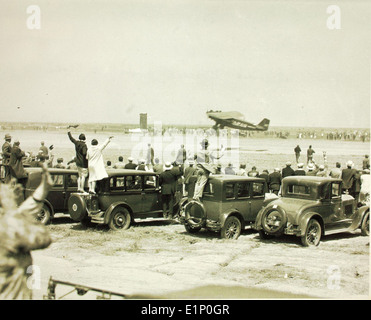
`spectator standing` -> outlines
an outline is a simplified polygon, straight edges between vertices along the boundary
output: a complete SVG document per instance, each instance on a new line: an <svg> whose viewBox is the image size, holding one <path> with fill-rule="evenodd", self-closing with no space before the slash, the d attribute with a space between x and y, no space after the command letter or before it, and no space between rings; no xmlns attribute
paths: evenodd
<svg viewBox="0 0 371 320"><path fill-rule="evenodd" d="M22 181L27 178L27 174L23 166L23 157L25 157L25 152L20 149L20 143L17 139L12 146L11 151L10 160L9 164L10 168L11 176L17 179L19 183L20 183L24 182Z"/></svg>
<svg viewBox="0 0 371 320"><path fill-rule="evenodd" d="M189 166L185 169L184 174L184 195L187 195L189 190L189 185L190 177L196 175L197 171L197 170L194 166L194 161L189 161Z"/></svg>
<svg viewBox="0 0 371 320"><path fill-rule="evenodd" d="M294 149L296 161L297 164L299 161L301 150L300 146L298 144Z"/></svg>
<svg viewBox="0 0 371 320"><path fill-rule="evenodd" d="M9 134L5 134L4 140L5 140L4 144L2 146L3 165L4 169L4 181L5 183L9 182L11 177L9 163L10 163L11 149L12 148L11 143L11 137Z"/></svg>
<svg viewBox="0 0 371 320"><path fill-rule="evenodd" d="M86 138L84 134L82 132L79 136L79 140L74 139L70 131L68 131L68 136L71 142L75 145L76 157L75 163L78 171L78 181L77 179L78 185L77 184L78 189L78 193L79 192L85 193L84 192L85 181L88 175L88 166L87 151Z"/></svg>
<svg viewBox="0 0 371 320"><path fill-rule="evenodd" d="M286 162L286 167L282 169L282 178L284 178L288 176L293 176L295 175L295 171L291 168L291 162Z"/></svg>
<svg viewBox="0 0 371 320"><path fill-rule="evenodd" d="M134 163L134 159L131 157L128 158L128 163L124 165L126 166L123 168L128 169L136 169L137 165L138 164Z"/></svg>
<svg viewBox="0 0 371 320"><path fill-rule="evenodd" d="M125 167L125 165L123 161L123 157L121 156L118 157L118 162L115 163L113 167L115 169L124 169Z"/></svg>
<svg viewBox="0 0 371 320"><path fill-rule="evenodd" d="M348 161L346 165L348 167L342 170L341 178L343 182L343 193L349 192L348 193L353 196L354 196L354 191L356 175L357 172L354 168L353 170L353 165L354 165L352 161Z"/></svg>
<svg viewBox="0 0 371 320"><path fill-rule="evenodd" d="M370 169L370 165L369 156L367 155L366 154L363 160L362 168L363 170L368 169Z"/></svg>
<svg viewBox="0 0 371 320"><path fill-rule="evenodd" d="M183 144L182 144L179 150L178 151L177 156L175 161L179 164L183 166L184 166L184 164L187 158L187 153Z"/></svg>
<svg viewBox="0 0 371 320"><path fill-rule="evenodd" d="M313 162L313 156L315 152L312 148L312 146L311 144L307 150L307 163L309 163Z"/></svg>
<svg viewBox="0 0 371 320"><path fill-rule="evenodd" d="M253 168L246 174L250 177L257 177L259 176L259 172L257 170L255 166L251 167Z"/></svg>
<svg viewBox="0 0 371 320"><path fill-rule="evenodd" d="M262 172L262 173L259 174L259 178L262 178L266 180L268 186L269 175L269 171L266 169L265 168Z"/></svg>
<svg viewBox="0 0 371 320"><path fill-rule="evenodd" d="M298 163L297 165L297 169L294 171L294 175L297 176L305 176L306 174L306 173L303 167L304 167L304 164L302 163Z"/></svg>
<svg viewBox="0 0 371 320"><path fill-rule="evenodd" d="M341 167L341 166L340 162L336 162L335 168L331 169L330 173L329 174L330 177L333 178L340 179L341 177L342 172Z"/></svg>
<svg viewBox="0 0 371 320"><path fill-rule="evenodd" d="M270 191L275 194L278 195L281 185L282 177L279 168L275 168L273 172L268 176L268 183Z"/></svg>
<svg viewBox="0 0 371 320"><path fill-rule="evenodd" d="M176 178L171 172L172 166L170 162L166 162L164 168L163 172L159 176L159 184L161 187L161 193L163 208L163 215L165 219L172 219L173 217L174 197L176 189Z"/></svg>
<svg viewBox="0 0 371 320"><path fill-rule="evenodd" d="M240 167L237 173L237 175L242 176L246 176L248 175L246 171L246 164L240 164Z"/></svg>
<svg viewBox="0 0 371 320"><path fill-rule="evenodd" d="M319 167L319 171L316 174L316 176L325 177L327 177L327 170L326 172L325 167L324 165L320 165Z"/></svg>
<svg viewBox="0 0 371 320"><path fill-rule="evenodd" d="M153 167L154 163L154 150L150 143L148 143L148 146L146 160L146 164L149 165L151 164Z"/></svg>
<svg viewBox="0 0 371 320"><path fill-rule="evenodd" d="M41 145L39 149L40 152L41 150L41 152L45 157L48 156L48 149L45 145L45 142L43 141L41 141Z"/></svg>
<svg viewBox="0 0 371 320"><path fill-rule="evenodd" d="M105 140L105 141L102 145L98 146L98 142L95 138L91 142L91 146L87 152L88 165L89 175L89 193L95 194L96 182L108 177L104 163L103 155L103 151L107 146L110 142L113 137L112 136Z"/></svg>

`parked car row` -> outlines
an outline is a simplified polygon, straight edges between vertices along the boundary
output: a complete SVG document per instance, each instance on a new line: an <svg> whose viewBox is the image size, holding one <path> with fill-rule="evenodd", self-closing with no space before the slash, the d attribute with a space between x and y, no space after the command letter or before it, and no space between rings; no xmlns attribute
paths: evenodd
<svg viewBox="0 0 371 320"><path fill-rule="evenodd" d="M353 231L360 228L362 235L369 235L369 204L358 207L354 198L349 195L341 194L342 186L341 179L303 176L287 177L282 180L281 196L269 193L264 179L249 177L221 175L212 175L205 186L201 200L194 200L193 196L196 177L191 177L188 195L174 205L175 212L179 212L181 222L188 233L197 233L203 228L220 233L221 238L236 239L240 236L242 230L249 226L258 231L261 238L278 237L285 234L300 237L303 246L318 245L322 236L345 231ZM162 218L162 202L158 175L152 172L122 169L107 170L108 177L99 182L97 194L77 193L77 170L51 168L49 170L55 182L44 203L43 208L38 217L41 223L45 224L51 221L57 212L68 213L73 220L82 223L89 221L99 224L105 224L114 230L124 230L130 227L135 219ZM41 181L41 168L27 168L28 178L24 186L24 197L31 195Z"/></svg>

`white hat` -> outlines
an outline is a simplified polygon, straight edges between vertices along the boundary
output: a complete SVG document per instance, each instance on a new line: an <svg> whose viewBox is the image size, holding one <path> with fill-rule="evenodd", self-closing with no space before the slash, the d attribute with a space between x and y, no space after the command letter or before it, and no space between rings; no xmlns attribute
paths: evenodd
<svg viewBox="0 0 371 320"><path fill-rule="evenodd" d="M319 168L320 170L324 170L325 168L325 166L324 165L320 165Z"/></svg>
<svg viewBox="0 0 371 320"><path fill-rule="evenodd" d="M346 164L347 167L353 167L354 164L350 159Z"/></svg>
<svg viewBox="0 0 371 320"><path fill-rule="evenodd" d="M129 157L128 160L128 161L132 162L134 160L133 157Z"/></svg>
<svg viewBox="0 0 371 320"><path fill-rule="evenodd" d="M298 163L297 166L299 168L303 168L304 164L302 163Z"/></svg>
<svg viewBox="0 0 371 320"><path fill-rule="evenodd" d="M313 164L308 164L307 169L310 171L314 170L314 168Z"/></svg>
<svg viewBox="0 0 371 320"><path fill-rule="evenodd" d="M174 167L171 165L171 162L166 162L164 166L164 171L169 170L170 170Z"/></svg>

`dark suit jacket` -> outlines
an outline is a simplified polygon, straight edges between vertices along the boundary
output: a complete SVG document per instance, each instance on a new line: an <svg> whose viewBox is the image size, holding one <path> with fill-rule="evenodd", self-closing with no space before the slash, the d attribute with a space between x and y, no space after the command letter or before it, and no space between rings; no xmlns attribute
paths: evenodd
<svg viewBox="0 0 371 320"><path fill-rule="evenodd" d="M7 141L3 144L2 148L3 158L3 163L4 165L8 165L10 161L11 151L11 144Z"/></svg>
<svg viewBox="0 0 371 320"><path fill-rule="evenodd" d="M295 171L290 167L286 167L282 169L282 178L289 176L293 176L295 175Z"/></svg>
<svg viewBox="0 0 371 320"><path fill-rule="evenodd" d="M174 194L176 190L176 178L173 173L170 170L166 170L159 175L159 184L161 187L161 193L164 195Z"/></svg>
<svg viewBox="0 0 371 320"><path fill-rule="evenodd" d="M353 169L347 168L342 170L342 174L341 177L343 181L343 189L348 189L353 187L354 182L356 178L356 173L357 173L356 169Z"/></svg>

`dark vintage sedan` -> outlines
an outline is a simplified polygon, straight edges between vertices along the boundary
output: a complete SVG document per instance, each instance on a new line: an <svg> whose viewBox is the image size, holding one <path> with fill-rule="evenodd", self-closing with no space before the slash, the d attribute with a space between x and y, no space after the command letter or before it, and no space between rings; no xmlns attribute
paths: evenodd
<svg viewBox="0 0 371 320"><path fill-rule="evenodd" d="M77 179L78 175L77 170L62 169L56 168L49 168L48 170L54 181L54 185L48 195L45 201L42 209L37 218L41 223L46 224L50 222L54 217L55 213L66 213L68 210L68 201L70 194L77 191ZM28 175L28 177L24 185L24 199L31 195L39 185L41 180L42 168L32 168L30 167L25 169Z"/></svg>
<svg viewBox="0 0 371 320"><path fill-rule="evenodd" d="M353 231L360 228L362 235L369 235L369 206L358 207L356 201L352 196L341 193L342 187L342 180L322 177L303 176L297 177L287 177L282 180L282 196L263 207L258 214L254 228L259 231L260 237L264 239L271 236L278 236L284 234L299 236L304 246L314 245L315 246L319 245L321 237L325 235L347 231Z"/></svg>
<svg viewBox="0 0 371 320"><path fill-rule="evenodd" d="M202 198L198 200L193 200L194 189L197 177L192 177L190 181L190 188L188 198L183 198L180 204L181 221L189 233L195 233L204 228L214 231L219 232L222 238L237 239L244 228L254 223L257 215L263 204L277 198L276 195L267 193L267 187L265 179L242 176L226 175L211 175L208 180L203 191Z"/></svg>
<svg viewBox="0 0 371 320"><path fill-rule="evenodd" d="M68 210L72 220L81 222L90 221L94 223L107 225L114 230L124 230L130 227L134 219L159 218L163 218L162 204L159 183L159 178L157 173L137 170L121 169L116 169L112 170L107 170L108 177L100 181L97 187L98 190L96 194L73 193L68 200ZM179 206L175 203L175 209Z"/></svg>

